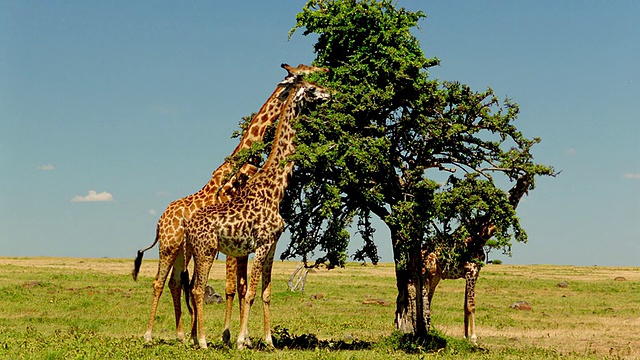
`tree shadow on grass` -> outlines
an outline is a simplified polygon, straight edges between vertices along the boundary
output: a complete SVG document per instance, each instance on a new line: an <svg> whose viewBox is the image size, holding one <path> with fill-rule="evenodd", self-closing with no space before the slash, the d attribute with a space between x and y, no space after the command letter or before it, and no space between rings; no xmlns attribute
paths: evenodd
<svg viewBox="0 0 640 360"><path fill-rule="evenodd" d="M319 340L315 334L305 334L299 335L291 334L288 329L277 325L272 332L274 347L277 349L313 350L315 349L340 350L364 350L372 348L372 343L355 339L350 341L338 340ZM258 346L255 347L258 349L266 349L266 345L261 341Z"/></svg>
<svg viewBox="0 0 640 360"><path fill-rule="evenodd" d="M313 334L305 334L299 335L291 334L288 329L276 325L273 332L274 348L279 349L304 350L310 350L321 349L333 351L352 350L367 350L377 348L384 348L411 354L420 353L437 353L444 352L454 354L469 354L479 352L487 353L487 350L470 343L466 340L447 339L441 334L435 330L430 331L425 337L421 338L416 337L411 334L406 334L396 331L384 338L379 343L357 340L320 340ZM267 346L261 341L256 343L255 350L267 350Z"/></svg>
<svg viewBox="0 0 640 360"><path fill-rule="evenodd" d="M436 330L432 330L423 338L416 337L411 334L406 334L396 331L385 337L379 343L374 343L355 339L351 340L319 340L315 334L303 334L299 335L293 334L286 328L277 325L273 330L272 335L274 348L281 350L311 350L350 351L384 349L404 352L409 354L430 353L465 354L480 353L488 353L488 350L472 344L465 339L448 339ZM268 351L274 349L267 346L263 339L252 338L253 345L248 348L259 351ZM229 351L235 348L234 344L225 344L221 342L212 342L207 344L210 349ZM181 342L175 341L158 340L154 343L161 345L174 345ZM187 344L188 347L198 348L196 344Z"/></svg>
<svg viewBox="0 0 640 360"><path fill-rule="evenodd" d="M384 338L380 345L387 348L412 354L417 353L444 353L452 355L457 355L479 353L488 353L488 350L478 346L470 342L466 339L447 338L435 329L431 329L425 337L417 337L411 334L405 334L399 331L395 331L389 336Z"/></svg>
<svg viewBox="0 0 640 360"><path fill-rule="evenodd" d="M446 350L449 345L450 350L466 352L474 352L480 349L472 345L466 341L462 342L453 341L451 345L446 338L436 331L432 331L423 338L418 338L410 334L404 334L398 331L394 332L379 343L374 343L355 339L346 341L344 340L319 340L315 334L305 334L297 335L293 334L286 328L280 326L276 326L273 331L274 348L279 349L312 350L318 349L333 350L337 351L344 350L368 350L374 348L385 348L408 353L427 353L440 352ZM266 350L267 348L265 343L261 341L256 343L255 349L260 350Z"/></svg>
<svg viewBox="0 0 640 360"><path fill-rule="evenodd" d="M389 336L384 338L382 342L383 346L396 350L403 351L407 353L438 352L447 348L448 343L446 338L436 332L429 332L424 338L415 336L412 334L406 334L399 331L395 331Z"/></svg>

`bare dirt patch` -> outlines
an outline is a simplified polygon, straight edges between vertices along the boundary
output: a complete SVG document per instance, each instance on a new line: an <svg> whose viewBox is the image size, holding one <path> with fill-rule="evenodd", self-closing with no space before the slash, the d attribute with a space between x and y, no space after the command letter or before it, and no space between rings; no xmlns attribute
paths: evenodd
<svg viewBox="0 0 640 360"><path fill-rule="evenodd" d="M617 277L623 277L629 281L640 281L640 269L636 267L614 267L592 266L585 267L579 266L532 265L502 265L498 266L484 266L481 273L494 273L506 270L509 276L532 278L544 280L554 280L565 281L569 278L580 281L609 280L613 281Z"/></svg>
<svg viewBox="0 0 640 360"><path fill-rule="evenodd" d="M109 274L121 274L130 273L133 268L133 259L129 261L121 259L72 258L59 258L37 257L31 258L0 258L0 265L7 265L31 268L58 269L72 269L82 271L92 271Z"/></svg>
<svg viewBox="0 0 640 360"><path fill-rule="evenodd" d="M565 354L575 353L618 358L640 359L640 311L637 306L640 302L640 269L632 267L608 267L592 266L586 267L542 265L525 266L504 265L500 266L487 266L482 269L476 290L476 328L481 346L496 347L522 347L531 346L549 349ZM462 336L462 306L456 307L453 313L445 306L456 301L462 302L464 295L464 280L442 282L435 295L432 311L439 316L451 316L459 325L443 321L435 322L436 327L450 336ZM532 310L521 312L508 308L509 304L523 299L532 303ZM565 282L567 287L559 287L557 282ZM615 281L616 277L625 277L625 281Z"/></svg>

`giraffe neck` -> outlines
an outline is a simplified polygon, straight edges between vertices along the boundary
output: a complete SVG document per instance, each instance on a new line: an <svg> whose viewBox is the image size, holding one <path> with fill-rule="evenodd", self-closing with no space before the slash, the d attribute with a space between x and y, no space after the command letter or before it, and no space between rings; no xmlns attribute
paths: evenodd
<svg viewBox="0 0 640 360"><path fill-rule="evenodd" d="M282 86L278 86L260 109L258 113L253 117L239 143L231 154L233 156L243 149L249 148L254 141L262 141L267 128L277 120L280 115L283 103L282 98L290 89Z"/></svg>
<svg viewBox="0 0 640 360"><path fill-rule="evenodd" d="M282 109L283 103L282 99L291 88L279 85L267 100L262 106L257 114L255 114L244 133L237 146L228 158L231 158L241 150L250 148L252 143L256 141L262 141L267 128L277 120L280 115ZM218 191L229 171L231 171L233 165L230 161L226 160L220 167L213 172L211 178L207 184L203 187L201 191L212 194ZM218 171L222 169L225 171Z"/></svg>
<svg viewBox="0 0 640 360"><path fill-rule="evenodd" d="M289 176L293 169L293 162L289 158L294 154L296 146L294 142L295 132L291 122L297 115L298 104L294 101L295 93L292 91L282 108L281 114L271 152L261 171L261 178L271 186L278 189L277 196L281 200L284 195L284 191L287 187L289 182Z"/></svg>

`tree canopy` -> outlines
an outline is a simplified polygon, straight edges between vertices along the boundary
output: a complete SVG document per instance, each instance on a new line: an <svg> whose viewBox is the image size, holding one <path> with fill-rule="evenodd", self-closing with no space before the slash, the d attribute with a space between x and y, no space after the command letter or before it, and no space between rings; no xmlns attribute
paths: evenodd
<svg viewBox="0 0 640 360"><path fill-rule="evenodd" d="M512 239L526 242L526 235L508 201L508 192L497 187L494 177L499 174L514 182L521 176L552 175L552 168L534 163L531 149L540 139L528 139L513 125L520 109L510 98L500 102L491 88L478 92L461 83L429 79L428 68L439 65L438 58L426 58L417 40L410 32L426 14L396 9L392 1L308 1L298 17L296 26L291 33L304 28L304 35L317 34L315 64L332 70L319 81L336 92L333 101L305 117L298 129L298 146L294 176L282 208L293 238L283 257L301 256L306 259L317 250L324 254L321 259L339 266L345 261L349 234L345 229L355 220L365 246L353 255L356 260L378 260L370 216L375 215L388 225L396 228L408 244L418 240L431 248L464 238L465 231L453 234L460 225L469 224L480 217L489 216L499 230L495 235L500 248L509 251Z"/></svg>
<svg viewBox="0 0 640 360"><path fill-rule="evenodd" d="M316 34L314 65L327 67L331 70L312 79L334 91L333 99L301 117L297 125L297 145L294 174L280 209L291 234L291 241L281 258L300 257L306 260L317 259L332 266L342 266L347 259L347 247L350 239L349 226L354 224L365 245L352 256L358 260L377 262L379 258L371 220L374 215L390 228L399 293L397 303L396 324L399 329L421 335L428 326L428 304L422 304L419 298L424 289L420 275L422 249L440 249L444 258L456 259L464 255L464 239L478 231L479 227L489 223L495 226L495 246L509 253L512 240L526 241L526 234L520 225L508 187L520 180L525 192L534 188L536 176L553 174L553 168L533 162L532 148L541 139L525 137L514 125L519 111L518 105L510 99L499 100L491 88L476 92L464 84L453 81L441 81L429 78L429 68L440 65L438 58L426 58L417 39L411 32L426 15L421 11L413 12L397 7L390 0L310 0L303 8L291 33L302 30L304 35Z"/></svg>

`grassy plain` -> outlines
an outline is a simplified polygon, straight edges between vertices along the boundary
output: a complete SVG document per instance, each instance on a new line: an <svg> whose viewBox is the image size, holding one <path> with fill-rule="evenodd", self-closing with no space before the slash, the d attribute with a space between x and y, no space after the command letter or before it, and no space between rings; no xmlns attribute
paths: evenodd
<svg viewBox="0 0 640 360"><path fill-rule="evenodd" d="M432 353L408 353L393 348L389 337L393 330L396 289L392 263L366 267L351 263L344 269L317 270L308 275L304 293L288 291L286 283L297 262L276 262L273 275L272 325L279 328L275 339L286 337L284 330L300 339L311 339L312 345L304 349L250 350L241 352L223 347L219 336L223 327L224 305L220 304L206 305L205 312L210 350L199 350L176 341L171 298L167 289L161 298L152 345L145 344L142 337L147 324L151 299L151 283L156 270L156 261L145 260L138 283L131 280L132 259L22 258L0 258L0 358L59 359L88 358L184 359L217 358L318 359L457 358L483 359L600 358L640 360L640 268L488 265L483 268L477 287L477 307L476 324L480 347L469 346L462 338L464 280L446 280L439 285L432 307L434 328L447 340L447 349ZM261 303L256 301L250 319L250 332L257 342L262 336ZM224 263L218 260L212 270L210 283L219 293L223 292ZM533 311L512 310L509 306L518 299L532 303ZM232 339L237 335L238 319L236 305L232 328ZM366 299L380 299L382 304L362 304ZM569 287L558 287L557 283L565 281Z"/></svg>

